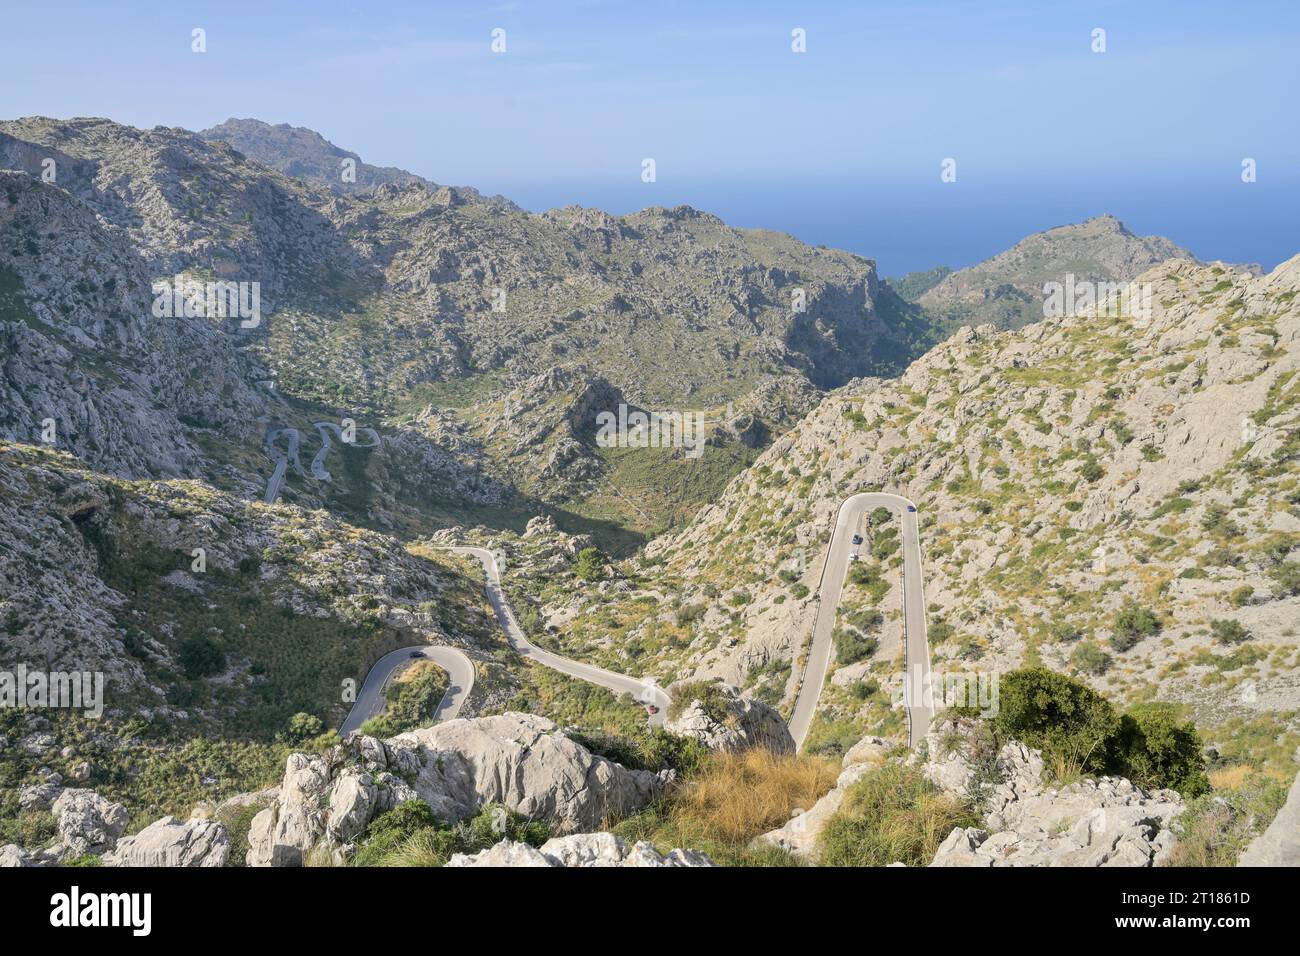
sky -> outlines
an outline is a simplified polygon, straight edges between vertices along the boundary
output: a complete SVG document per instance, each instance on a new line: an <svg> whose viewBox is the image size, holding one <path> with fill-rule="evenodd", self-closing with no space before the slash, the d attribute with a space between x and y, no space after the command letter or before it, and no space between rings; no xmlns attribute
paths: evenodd
<svg viewBox="0 0 1300 956"><path fill-rule="evenodd" d="M473 186L537 210L576 203L622 213L649 206L688 203L738 226L773 229L875 258L886 276L943 264L961 268L995 253L1030 233L1109 211L1137 232L1163 234L1203 257L1273 266L1300 251L1300 7L1294 0L1063 3L1044 0L842 2L428 2L137 2L9 5L0 45L7 81L0 89L0 116L104 116L130 125L205 128L234 115L309 127L374 164L404 167L437 182ZM194 28L206 31L206 53L191 51ZM1242 182L1242 161L1255 160L1256 182ZM794 29L805 30L806 53L791 50ZM940 181L945 159L955 159L956 181ZM655 182L641 179L646 158L655 160ZM496 29L504 30L505 52L491 50ZM1104 30L1105 52L1094 52L1097 29Z"/></svg>

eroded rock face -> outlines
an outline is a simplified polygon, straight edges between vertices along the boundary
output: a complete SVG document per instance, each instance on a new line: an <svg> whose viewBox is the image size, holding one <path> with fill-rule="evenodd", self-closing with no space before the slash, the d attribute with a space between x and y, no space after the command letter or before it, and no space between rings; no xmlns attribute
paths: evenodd
<svg viewBox="0 0 1300 956"><path fill-rule="evenodd" d="M1177 839L1172 823L1186 809L1182 796L1171 790L1144 791L1126 779L1114 777L1086 780L1055 789L1042 781L1043 762L1040 752L1012 740L998 748L992 779L980 784L973 751L982 745L972 721L946 721L925 738L927 758L921 768L926 777L956 800L979 795L985 812L982 828L955 828L936 853L932 866L1153 866L1166 861Z"/></svg>
<svg viewBox="0 0 1300 956"><path fill-rule="evenodd" d="M0 868L18 868L30 865L30 859L26 851L16 844L8 844L0 847Z"/></svg>
<svg viewBox="0 0 1300 956"><path fill-rule="evenodd" d="M735 752L759 745L779 754L793 753L795 748L793 739L779 713L766 704L744 695L737 688L727 685L717 685L722 697L724 713L716 712L716 707L701 700L687 701L678 714L665 722L665 729L671 733L697 739L713 750ZM681 693L683 685L669 688L670 697Z"/></svg>
<svg viewBox="0 0 1300 956"><path fill-rule="evenodd" d="M181 821L174 817L168 816L158 820L134 835L121 838L114 849L103 856L103 864L112 866L222 867L230 857L231 841L226 826L214 821L204 820Z"/></svg>
<svg viewBox="0 0 1300 956"><path fill-rule="evenodd" d="M90 854L100 854L110 849L124 832L130 818L124 806L113 802L88 789L68 789L61 792L50 808L55 815L61 856L67 858Z"/></svg>
<svg viewBox="0 0 1300 956"><path fill-rule="evenodd" d="M631 846L611 832L597 832L571 835L550 840L539 849L526 844L503 840L490 849L474 854L456 854L446 866L465 867L710 867L715 865L704 853L692 850L674 849L662 856L647 841L640 841Z"/></svg>
<svg viewBox="0 0 1300 956"><path fill-rule="evenodd" d="M390 766L400 775L412 780L412 788L445 820L459 820L473 815L485 804L498 803L526 817L547 820L557 833L596 828L608 816L626 814L642 807L663 788L663 777L644 771L630 771L587 750L563 734L554 722L532 714L508 713L500 716L455 720L404 734L385 742Z"/></svg>
<svg viewBox="0 0 1300 956"><path fill-rule="evenodd" d="M1239 866L1300 866L1300 775L1291 786L1287 800L1265 832L1253 841L1241 856Z"/></svg>
<svg viewBox="0 0 1300 956"><path fill-rule="evenodd" d="M491 717L453 720L382 741L358 735L325 756L294 754L288 759L284 780L274 801L254 817L250 830L249 866L300 866L316 846L332 851L357 839L374 816L407 800L422 799L439 819L451 824L472 817L488 804L499 804L526 817L545 821L554 832L563 834L597 827L607 817L635 812L660 793L667 777L643 771L632 771L598 756L564 735L552 721L531 714L511 713Z"/></svg>

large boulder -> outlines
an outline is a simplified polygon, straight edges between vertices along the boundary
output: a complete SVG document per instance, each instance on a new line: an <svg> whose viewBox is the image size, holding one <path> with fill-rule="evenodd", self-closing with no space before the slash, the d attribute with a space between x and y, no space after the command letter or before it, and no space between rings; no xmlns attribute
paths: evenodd
<svg viewBox="0 0 1300 956"><path fill-rule="evenodd" d="M119 839L114 849L103 856L102 862L109 866L222 867L229 859L231 844L227 828L218 822L207 820L194 820L183 822L169 815L154 822L136 834Z"/></svg>
<svg viewBox="0 0 1300 956"><path fill-rule="evenodd" d="M594 754L562 733L554 722L533 714L509 713L498 716L453 720L398 736L385 742L389 764L442 819L453 822L473 816L486 804L498 804L527 817L546 821L554 832L562 834L594 829L610 816L622 816L641 808L661 791L666 778L646 771L632 771Z"/></svg>
<svg viewBox="0 0 1300 956"><path fill-rule="evenodd" d="M696 739L713 750L734 752L754 747L764 747L776 753L786 754L795 752L795 744L781 715L769 705L742 694L739 689L725 684L692 681L675 684L668 689L674 701L664 727L671 733Z"/></svg>
<svg viewBox="0 0 1300 956"><path fill-rule="evenodd" d="M55 815L59 844L58 853L63 859L89 854L100 854L110 849L124 832L129 821L129 814L122 804L112 802L91 790L75 788L63 790L50 807Z"/></svg>
<svg viewBox="0 0 1300 956"><path fill-rule="evenodd" d="M713 863L705 854L692 850L673 849L666 855L659 854L649 842L640 841L630 846L619 837L607 832L568 835L552 839L537 849L526 844L503 840L490 849L474 854L457 854L448 862L448 866L465 867L713 867Z"/></svg>
<svg viewBox="0 0 1300 956"><path fill-rule="evenodd" d="M422 799L440 820L451 824L473 817L486 805L497 804L531 819L542 820L557 834L597 828L607 817L625 815L643 807L661 792L668 775L629 770L591 752L562 733L554 722L531 714L511 713L490 717L453 720L380 741L358 735L326 755L292 754L283 781L273 801L255 816L249 829L249 866L300 866L314 847L344 848L361 835L373 817L405 801Z"/></svg>

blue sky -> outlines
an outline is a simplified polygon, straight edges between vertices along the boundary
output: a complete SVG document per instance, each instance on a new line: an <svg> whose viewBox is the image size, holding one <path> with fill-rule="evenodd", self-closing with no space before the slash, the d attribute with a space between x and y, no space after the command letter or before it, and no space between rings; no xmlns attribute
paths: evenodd
<svg viewBox="0 0 1300 956"><path fill-rule="evenodd" d="M687 202L740 225L772 228L876 257L886 275L937 264L968 265L1039 229L1112 211L1138 232L1162 232L1203 256L1274 264L1300 250L1300 4L1292 2L1010 2L768 3L758 2L318 3L154 2L10 6L0 50L9 81L0 90L0 117L101 115L138 126L173 125L199 129L235 115L309 126L374 163L403 166L439 182L474 185L538 209L575 202L625 212L648 205ZM939 164L947 156L957 159L957 183L940 183ZM494 56L489 45L493 28L505 28L507 53ZM1240 182L1242 158L1257 159L1258 183ZM207 30L208 52L190 52L191 28ZM790 52L792 28L807 30L807 54ZM658 182L640 181L644 157L656 159ZM1107 52L1091 52L1092 30L1106 29Z"/></svg>

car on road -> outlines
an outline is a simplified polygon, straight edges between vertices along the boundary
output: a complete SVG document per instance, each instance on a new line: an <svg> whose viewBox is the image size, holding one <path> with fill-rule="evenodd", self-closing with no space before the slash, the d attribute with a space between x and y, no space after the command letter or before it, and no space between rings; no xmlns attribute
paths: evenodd
<svg viewBox="0 0 1300 956"><path fill-rule="evenodd" d="M659 708L654 705L646 705L647 713L651 716L657 715L659 712Z"/></svg>
<svg viewBox="0 0 1300 956"><path fill-rule="evenodd" d="M907 511L911 513L916 513L916 506L908 504Z"/></svg>
<svg viewBox="0 0 1300 956"><path fill-rule="evenodd" d="M854 534L852 537L852 544L856 546L863 544L863 537L859 534Z"/></svg>
<svg viewBox="0 0 1300 956"><path fill-rule="evenodd" d="M423 657L423 652L416 650L418 651L412 651L408 656L413 659Z"/></svg>
<svg viewBox="0 0 1300 956"><path fill-rule="evenodd" d="M849 562L857 561L859 558L859 554L856 550L849 553Z"/></svg>

